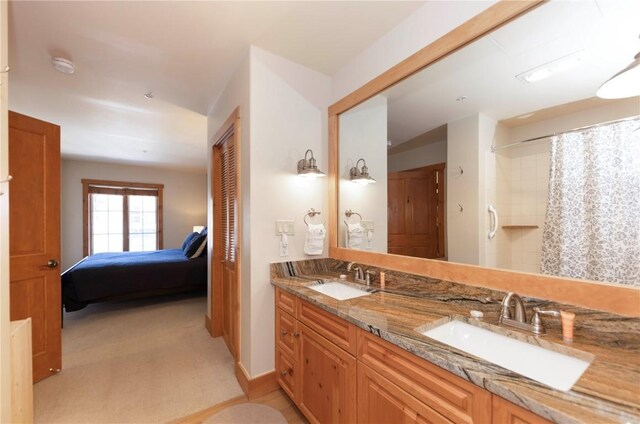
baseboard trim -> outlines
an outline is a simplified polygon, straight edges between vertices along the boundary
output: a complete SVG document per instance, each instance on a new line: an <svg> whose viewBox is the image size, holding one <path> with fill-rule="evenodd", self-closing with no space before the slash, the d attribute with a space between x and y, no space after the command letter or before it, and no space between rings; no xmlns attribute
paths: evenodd
<svg viewBox="0 0 640 424"><path fill-rule="evenodd" d="M211 324L211 318L207 315L205 313L205 327L210 335L213 337L212 329Z"/></svg>
<svg viewBox="0 0 640 424"><path fill-rule="evenodd" d="M248 399L251 400L279 389L278 383L277 383L275 370L258 376L252 379L249 378L247 372L241 363L237 362L235 368L235 375L240 385Z"/></svg>

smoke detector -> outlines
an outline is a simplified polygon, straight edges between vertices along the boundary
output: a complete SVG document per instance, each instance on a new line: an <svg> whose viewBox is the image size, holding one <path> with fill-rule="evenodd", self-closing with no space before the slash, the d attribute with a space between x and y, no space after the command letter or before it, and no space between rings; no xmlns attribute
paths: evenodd
<svg viewBox="0 0 640 424"><path fill-rule="evenodd" d="M58 71L64 74L70 75L75 73L75 65L69 60L59 57L52 57L52 66Z"/></svg>

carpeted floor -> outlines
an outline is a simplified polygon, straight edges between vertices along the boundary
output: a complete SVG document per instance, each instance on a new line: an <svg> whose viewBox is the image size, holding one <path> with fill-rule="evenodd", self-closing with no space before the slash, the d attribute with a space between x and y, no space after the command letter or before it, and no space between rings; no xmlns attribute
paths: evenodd
<svg viewBox="0 0 640 424"><path fill-rule="evenodd" d="M82 311L65 313L63 333L63 372L34 385L35 423L138 423L165 422L179 418L242 394L234 374L233 360L221 338L212 339L204 327L204 315L206 311L206 296L183 295L135 301L90 305Z"/></svg>

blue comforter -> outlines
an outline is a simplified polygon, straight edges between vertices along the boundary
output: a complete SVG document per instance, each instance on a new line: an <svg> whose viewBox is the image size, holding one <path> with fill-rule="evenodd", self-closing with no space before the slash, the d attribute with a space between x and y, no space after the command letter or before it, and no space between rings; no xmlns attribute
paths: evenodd
<svg viewBox="0 0 640 424"><path fill-rule="evenodd" d="M138 252L102 253L89 256L62 274L62 290L63 302L67 311L72 311L81 309L90 303L132 295L158 294L171 291L205 289L207 284L207 256L188 260L184 255L182 249L167 249L158 251Z"/></svg>

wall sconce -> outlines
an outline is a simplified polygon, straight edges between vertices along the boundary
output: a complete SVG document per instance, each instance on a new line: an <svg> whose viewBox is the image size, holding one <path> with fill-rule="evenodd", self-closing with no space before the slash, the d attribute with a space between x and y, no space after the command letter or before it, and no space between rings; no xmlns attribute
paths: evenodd
<svg viewBox="0 0 640 424"><path fill-rule="evenodd" d="M313 154L312 149L308 149L305 153L304 159L299 160L297 164L297 172L299 176L310 178L324 177L326 175L317 168L315 157L314 159ZM310 154L310 158L306 159L308 154Z"/></svg>
<svg viewBox="0 0 640 424"><path fill-rule="evenodd" d="M622 70L614 75L599 88L596 93L598 97L608 99L614 99L631 97L640 95L640 51L634 58L635 60Z"/></svg>
<svg viewBox="0 0 640 424"><path fill-rule="evenodd" d="M356 165L350 169L350 178L352 182L362 185L365 185L377 182L369 175L368 168L365 160L361 158L357 161ZM362 161L363 163L362 167L358 170L358 164Z"/></svg>

